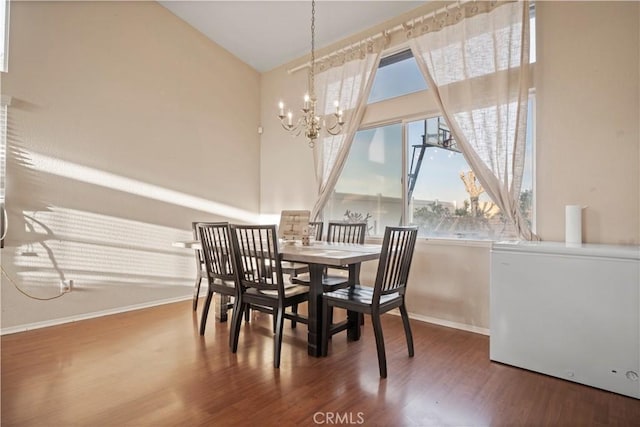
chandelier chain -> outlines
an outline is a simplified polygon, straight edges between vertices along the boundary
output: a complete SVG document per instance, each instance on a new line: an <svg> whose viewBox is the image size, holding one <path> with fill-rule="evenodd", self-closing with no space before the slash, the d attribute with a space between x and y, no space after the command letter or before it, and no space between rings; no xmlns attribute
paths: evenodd
<svg viewBox="0 0 640 427"><path fill-rule="evenodd" d="M315 87L314 83L315 77L315 20L315 0L312 0L312 5L311 28L311 59L310 82L310 95L315 99Z"/></svg>

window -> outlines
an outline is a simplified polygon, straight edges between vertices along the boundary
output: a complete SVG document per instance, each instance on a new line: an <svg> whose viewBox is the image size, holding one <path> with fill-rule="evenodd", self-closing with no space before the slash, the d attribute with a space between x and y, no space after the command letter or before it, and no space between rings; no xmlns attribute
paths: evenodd
<svg viewBox="0 0 640 427"><path fill-rule="evenodd" d="M406 128L408 178L407 183L407 223L419 226L419 235L430 237L485 239L500 239L517 238L513 225L502 215L499 209L491 200L475 177L470 167L457 147L443 118L436 117L422 120L408 122ZM530 101L523 182L520 199L520 207L526 219L531 223L533 196L533 172L532 137L533 107Z"/></svg>
<svg viewBox="0 0 640 427"><path fill-rule="evenodd" d="M410 50L410 48L382 58L374 80L368 102L369 104L420 91L427 89L427 85ZM530 63L536 63L536 39L535 35L536 29L535 2L531 2L529 11L530 35Z"/></svg>
<svg viewBox="0 0 640 427"><path fill-rule="evenodd" d="M517 237L513 227L483 190L454 141L443 118L435 117L426 119L411 121L363 130L357 133L343 171L325 208L324 217L328 220L368 221L368 236L382 236L385 226L399 225L404 223L419 226L419 236L444 238L491 239L497 240ZM530 101L524 174L520 202L521 209L527 221L532 222L533 208L533 142L532 133L533 105ZM402 180L404 168L408 179Z"/></svg>
<svg viewBox="0 0 640 427"><path fill-rule="evenodd" d="M368 234L373 236L383 235L385 226L400 225L403 212L402 160L403 156L403 126L399 123L359 131L356 135L342 173L324 211L324 218L328 220L338 220L367 221L369 225Z"/></svg>
<svg viewBox="0 0 640 427"><path fill-rule="evenodd" d="M7 72L8 68L8 47L9 25L9 0L0 0L0 71Z"/></svg>
<svg viewBox="0 0 640 427"><path fill-rule="evenodd" d="M420 235L439 236L461 235L462 230L478 229L477 224L459 220L471 219L471 208L463 179L467 179L470 169L452 138L445 122L441 117L409 122L407 126L408 199L408 224L419 225Z"/></svg>
<svg viewBox="0 0 640 427"><path fill-rule="evenodd" d="M419 235L427 237L482 239L502 239L517 238L514 228L490 199L475 177L451 135L444 119L432 113L438 108L434 101L432 105L424 106L422 112L403 112L403 117L398 118L396 104L385 104L385 100L419 91L429 90L410 50L406 49L381 59L367 104L377 103L375 111L386 111L383 115L376 114L376 124L388 120L395 123L360 130L356 135L341 175L324 211L325 220L365 220L369 222L368 236L382 236L387 225L413 224L419 226ZM529 100L524 172L520 197L520 209L530 225L534 223L534 167L533 162L534 96ZM531 41L530 62L535 63L535 8L530 8Z"/></svg>
<svg viewBox="0 0 640 427"><path fill-rule="evenodd" d="M405 50L381 59L379 67L376 73L369 98L367 103L372 103L415 92L427 89L426 83L410 50Z"/></svg>
<svg viewBox="0 0 640 427"><path fill-rule="evenodd" d="M537 58L536 53L536 19L535 6L535 2L531 1L529 9L530 37L530 62L531 64L535 63Z"/></svg>

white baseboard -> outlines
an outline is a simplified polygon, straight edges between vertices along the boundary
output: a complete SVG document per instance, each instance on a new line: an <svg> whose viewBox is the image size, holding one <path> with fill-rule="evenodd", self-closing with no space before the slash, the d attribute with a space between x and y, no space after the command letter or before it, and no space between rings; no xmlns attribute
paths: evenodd
<svg viewBox="0 0 640 427"><path fill-rule="evenodd" d="M410 319L452 328L480 334L488 336L490 335L490 330L487 328L483 328L475 326L441 319L417 314L413 313L409 313ZM395 309L389 312L389 313L400 316L399 310Z"/></svg>
<svg viewBox="0 0 640 427"><path fill-rule="evenodd" d="M0 329L0 335L5 335L52 326L114 314L152 307L191 299L193 297L188 295L187 296L177 297L145 303L122 307L63 318ZM441 319L421 315L413 313L408 313L411 319L424 322L489 336L491 331L489 329ZM388 313L399 315L399 310L393 310ZM207 295L201 288L200 296Z"/></svg>
<svg viewBox="0 0 640 427"><path fill-rule="evenodd" d="M125 312L153 307L176 302L193 299L192 295L186 295L184 296L171 298L144 303L110 309L62 318L49 320L0 329L0 335L4 335L22 332L42 328L68 323Z"/></svg>

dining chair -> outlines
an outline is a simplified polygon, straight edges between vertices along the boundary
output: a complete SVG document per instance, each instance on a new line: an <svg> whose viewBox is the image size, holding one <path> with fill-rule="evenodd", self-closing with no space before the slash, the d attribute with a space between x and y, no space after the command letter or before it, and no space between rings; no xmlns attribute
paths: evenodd
<svg viewBox="0 0 640 427"><path fill-rule="evenodd" d="M323 329L321 351L323 355L327 355L330 333L329 314L332 307L337 307L371 316L376 343L380 376L385 379L387 375L386 356L381 321L381 315L395 308L399 308L403 323L407 343L409 358L414 356L413 340L405 300L407 282L417 236L417 227L386 227L374 287L356 285L347 289L341 289L323 294Z"/></svg>
<svg viewBox="0 0 640 427"><path fill-rule="evenodd" d="M367 227L367 222L361 222L351 223L339 221L331 221L328 223L327 240L329 242L352 243L364 244ZM357 265L355 279L357 284L359 281L360 265ZM335 269L348 270L348 266L343 266L341 267L330 267ZM327 276L331 276L329 272Z"/></svg>
<svg viewBox="0 0 640 427"><path fill-rule="evenodd" d="M274 339L274 367L279 369L282 343L283 323L285 318L308 324L308 318L284 310L288 307L302 303L308 300L308 288L284 282L281 264L281 256L279 252L276 225L232 225L230 227L235 269L236 267L237 286L232 319L232 332L230 336L230 346L233 353L237 352L239 337L243 314L250 307L269 313L274 317L275 332Z"/></svg>
<svg viewBox="0 0 640 427"><path fill-rule="evenodd" d="M202 279L206 277L206 273L204 265L204 260L202 255L202 251L197 249L193 251L195 252L196 270L197 274L196 279L193 300L193 310L196 311L198 303L201 284ZM192 222L193 240L199 240L199 236L197 226L199 222Z"/></svg>
<svg viewBox="0 0 640 427"><path fill-rule="evenodd" d="M206 299L201 318L200 329L200 335L204 335L205 331L208 314L214 292L229 297L236 297L236 277L231 254L231 244L229 226L228 222L202 222L197 225L198 234L202 249L201 253L203 257L205 269L205 276L208 281L208 290ZM226 311L234 305L230 303L226 303L224 307L221 307L221 311Z"/></svg>
<svg viewBox="0 0 640 427"><path fill-rule="evenodd" d="M327 241L330 242L353 243L364 243L367 229L367 222L355 222L333 221L329 221L327 233Z"/></svg>

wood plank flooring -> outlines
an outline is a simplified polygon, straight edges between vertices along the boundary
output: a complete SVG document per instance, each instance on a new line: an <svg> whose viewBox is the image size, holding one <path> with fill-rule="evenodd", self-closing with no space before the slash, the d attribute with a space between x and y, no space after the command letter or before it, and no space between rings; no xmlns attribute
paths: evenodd
<svg viewBox="0 0 640 427"><path fill-rule="evenodd" d="M217 323L210 318L205 338L198 335L198 315L191 310L191 301L185 302L5 336L1 339L1 425L6 426L171 426L221 425L300 426L348 424L382 426L631 426L640 424L640 401L634 399L489 361L489 339L485 336L413 321L415 358L408 358L400 317L389 315L383 317L389 376L385 381L379 378L374 338L368 318L359 342L347 342L345 333L333 337L328 358L312 358L307 355L305 325L292 330L287 322L280 370L273 369L271 319L266 314L254 313L250 324L244 323L237 355L228 350L229 323Z"/></svg>

